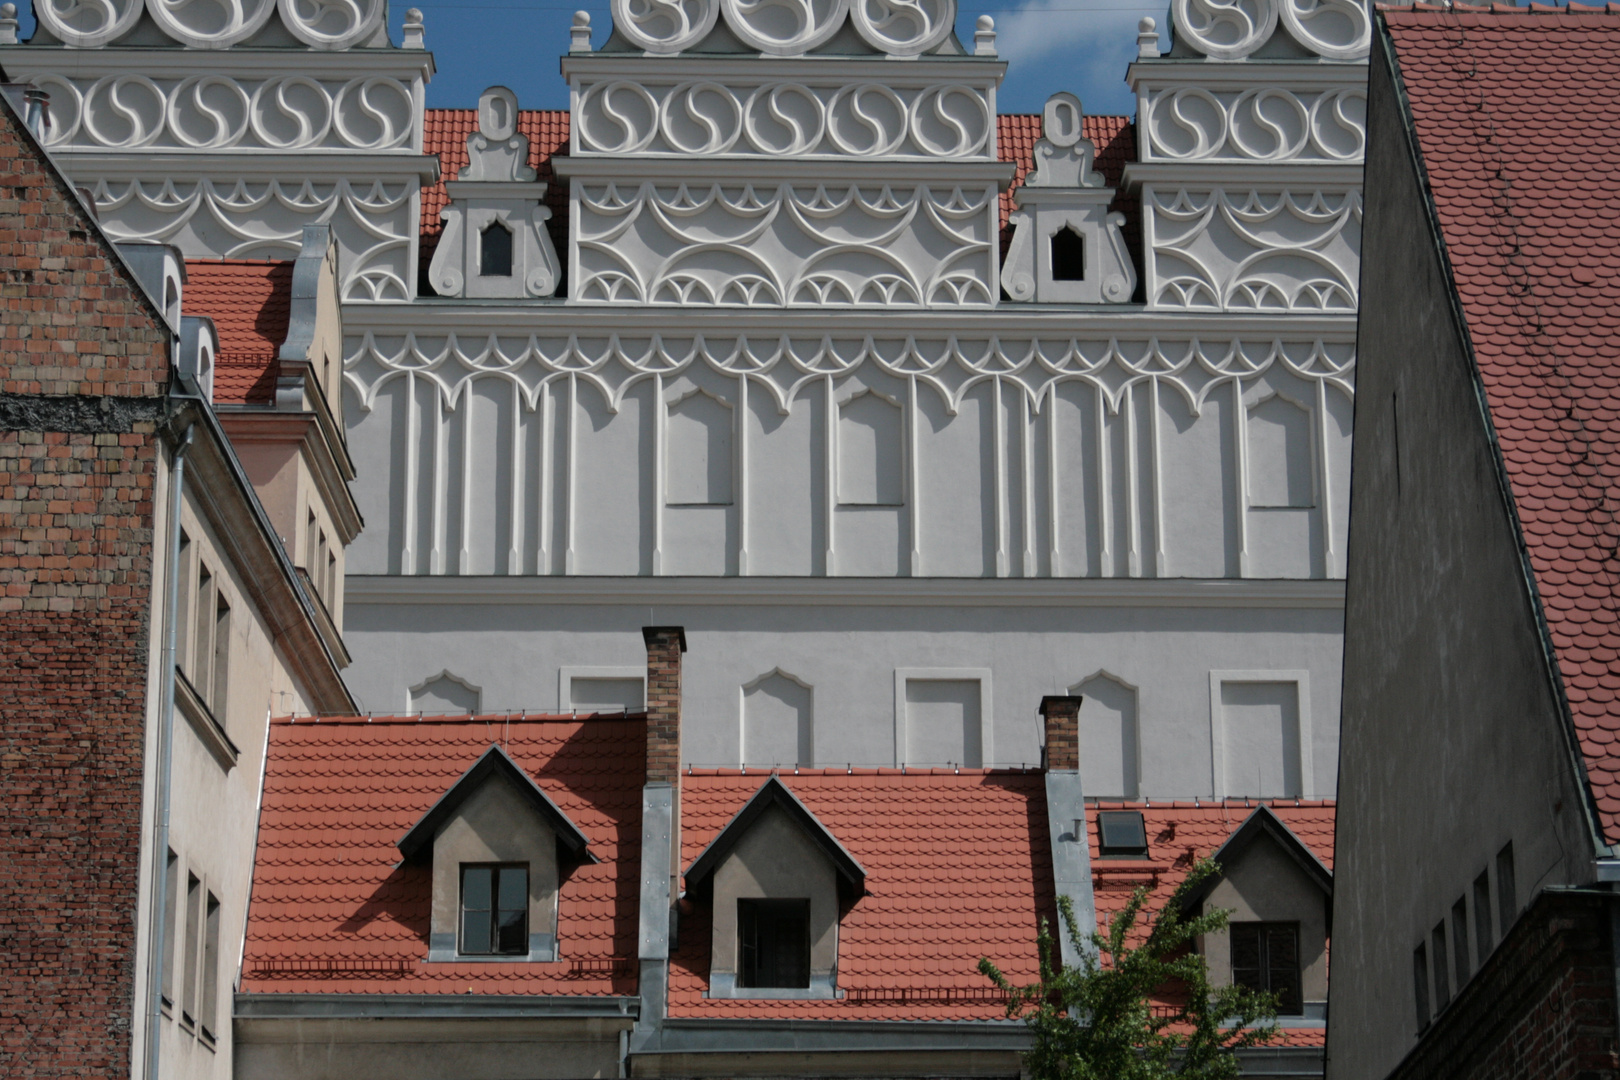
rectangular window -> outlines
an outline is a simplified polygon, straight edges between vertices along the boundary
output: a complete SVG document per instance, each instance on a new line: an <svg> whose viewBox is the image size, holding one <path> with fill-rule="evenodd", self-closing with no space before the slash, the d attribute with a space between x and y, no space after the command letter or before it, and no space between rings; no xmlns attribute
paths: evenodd
<svg viewBox="0 0 1620 1080"><path fill-rule="evenodd" d="M1481 966L1495 945L1491 925L1491 913L1489 879L1488 871L1482 871L1473 884L1473 909L1477 952L1476 959Z"/></svg>
<svg viewBox="0 0 1620 1080"><path fill-rule="evenodd" d="M220 930L220 902L210 891L206 896L206 903L204 916L200 981L201 986L198 1017L201 1034L211 1040L216 1039L217 1001L217 976Z"/></svg>
<svg viewBox="0 0 1620 1080"><path fill-rule="evenodd" d="M758 899L739 899L738 903L739 957L738 986L746 988L808 988L810 971L809 899L772 900Z"/></svg>
<svg viewBox="0 0 1620 1080"><path fill-rule="evenodd" d="M174 959L178 929L175 916L179 908L179 858L171 849L167 853L165 894L163 920L165 938L162 966L161 996L164 1005L172 1007L174 1000Z"/></svg>
<svg viewBox="0 0 1620 1080"><path fill-rule="evenodd" d="M188 536L183 531L180 536L179 557L177 564L178 582L176 621L176 640L175 663L190 675L192 668L189 658L188 647L190 643L192 594L190 585L191 577L191 544Z"/></svg>
<svg viewBox="0 0 1620 1080"><path fill-rule="evenodd" d="M1459 897L1452 909L1452 945L1454 957L1456 984L1459 989L1467 982L1471 975L1469 951L1467 908L1466 897Z"/></svg>
<svg viewBox="0 0 1620 1080"><path fill-rule="evenodd" d="M212 576L206 567L200 567L194 609L196 613L192 663L187 673L197 694L206 702L209 697L209 674L213 651L212 631L214 622L207 616L216 608L214 584Z"/></svg>
<svg viewBox="0 0 1620 1080"><path fill-rule="evenodd" d="M1100 811L1098 815L1099 851L1101 856L1120 856L1145 858L1148 853L1144 816L1141 811Z"/></svg>
<svg viewBox="0 0 1620 1080"><path fill-rule="evenodd" d="M198 963L202 911L201 906L201 883L195 875L188 874L185 907L185 925L182 980L182 1022L189 1026L194 1026L196 1013Z"/></svg>
<svg viewBox="0 0 1620 1080"><path fill-rule="evenodd" d="M229 660L231 636L230 631L230 607L222 595L218 600L215 608L213 669L211 675L208 702L215 719L222 725L226 724Z"/></svg>
<svg viewBox="0 0 1620 1080"><path fill-rule="evenodd" d="M1433 928L1431 935L1431 947L1436 1008L1443 1011L1449 1003L1451 991L1445 920L1443 920Z"/></svg>
<svg viewBox="0 0 1620 1080"><path fill-rule="evenodd" d="M1499 917L1497 931L1500 936L1505 937L1517 916L1516 888L1513 851L1511 840L1501 850L1496 859L1497 896Z"/></svg>
<svg viewBox="0 0 1620 1080"><path fill-rule="evenodd" d="M529 951L528 908L528 868L526 864L504 865L468 865L462 865L461 920L461 953L465 955L527 955Z"/></svg>
<svg viewBox="0 0 1620 1080"><path fill-rule="evenodd" d="M1279 1015L1303 1015L1303 1007L1300 972L1297 923L1230 923L1232 982L1259 992L1269 992L1277 995Z"/></svg>
<svg viewBox="0 0 1620 1080"><path fill-rule="evenodd" d="M1415 1002L1417 1023L1417 1030L1421 1033L1428 1025L1430 1020L1429 989L1429 976L1425 945L1420 943L1413 952Z"/></svg>

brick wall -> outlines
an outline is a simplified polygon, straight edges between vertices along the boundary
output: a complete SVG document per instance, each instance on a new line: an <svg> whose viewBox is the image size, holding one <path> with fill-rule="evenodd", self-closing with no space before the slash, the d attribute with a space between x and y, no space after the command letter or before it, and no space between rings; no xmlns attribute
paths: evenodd
<svg viewBox="0 0 1620 1080"><path fill-rule="evenodd" d="M1612 916L1620 902L1620 896L1594 892L1542 893L1480 970L1429 1029L1389 1079L1476 1080L1613 1080L1620 1075L1620 1033L1617 1028L1615 959Z"/></svg>
<svg viewBox="0 0 1620 1080"><path fill-rule="evenodd" d="M644 627L643 632L647 650L647 700L648 725L646 782L651 783L677 783L679 774L681 746L680 733L681 705L681 654L687 649L683 629L678 627Z"/></svg>
<svg viewBox="0 0 1620 1080"><path fill-rule="evenodd" d="M1083 699L1079 696L1047 696L1042 699L1040 710L1045 722L1044 732L1043 767L1055 771L1075 771L1079 769L1078 750L1078 717Z"/></svg>
<svg viewBox="0 0 1620 1080"><path fill-rule="evenodd" d="M136 914L152 564L153 481L160 464L154 432L162 418L168 332L114 259L61 178L50 169L9 110L0 105L0 868L0 1074L7 1076L127 1076L130 1060Z"/></svg>

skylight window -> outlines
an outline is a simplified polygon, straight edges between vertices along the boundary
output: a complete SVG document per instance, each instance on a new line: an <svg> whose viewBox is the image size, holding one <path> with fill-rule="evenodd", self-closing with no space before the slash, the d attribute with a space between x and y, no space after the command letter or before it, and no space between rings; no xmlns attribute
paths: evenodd
<svg viewBox="0 0 1620 1080"><path fill-rule="evenodd" d="M1101 811L1098 815L1100 854L1105 857L1145 857L1148 852L1144 818L1141 811Z"/></svg>

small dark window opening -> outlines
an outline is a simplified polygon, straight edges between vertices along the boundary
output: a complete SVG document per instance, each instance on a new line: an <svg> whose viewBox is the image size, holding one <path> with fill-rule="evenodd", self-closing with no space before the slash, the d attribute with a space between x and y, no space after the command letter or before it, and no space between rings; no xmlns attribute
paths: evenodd
<svg viewBox="0 0 1620 1080"><path fill-rule="evenodd" d="M1473 913L1475 921L1477 960L1482 965L1494 946L1492 930L1489 879L1488 872L1482 872L1476 879L1473 885Z"/></svg>
<svg viewBox="0 0 1620 1080"><path fill-rule="evenodd" d="M1415 949L1413 955L1414 985L1417 1027L1418 1031L1422 1031L1428 1026L1431 1016L1429 1000L1429 976L1425 945L1420 943Z"/></svg>
<svg viewBox="0 0 1620 1080"><path fill-rule="evenodd" d="M1303 1007L1299 958L1299 935L1297 923L1230 923L1232 979L1235 984L1260 992L1269 992L1277 995L1279 1015L1303 1015Z"/></svg>
<svg viewBox="0 0 1620 1080"><path fill-rule="evenodd" d="M740 948L739 985L744 988L808 988L810 971L809 899L784 900L740 899L738 903L739 944Z"/></svg>
<svg viewBox="0 0 1620 1080"><path fill-rule="evenodd" d="M1443 920L1434 927L1430 937L1430 950L1432 959L1436 1010L1443 1011L1451 1001L1450 971L1445 921Z"/></svg>
<svg viewBox="0 0 1620 1080"><path fill-rule="evenodd" d="M499 222L495 220L480 233L480 275L487 277L508 277L512 276L513 254L513 232Z"/></svg>
<svg viewBox="0 0 1620 1080"><path fill-rule="evenodd" d="M1101 811L1098 815L1100 856L1127 856L1141 858L1148 855L1148 844L1145 832L1144 815L1139 811Z"/></svg>
<svg viewBox="0 0 1620 1080"><path fill-rule="evenodd" d="M1496 860L1496 878L1498 909L1498 920L1497 933L1504 938L1517 917L1516 886L1513 849L1511 841L1499 851Z"/></svg>
<svg viewBox="0 0 1620 1080"><path fill-rule="evenodd" d="M529 951L528 908L528 869L526 865L463 865L461 888L461 953L467 955L526 955Z"/></svg>
<svg viewBox="0 0 1620 1080"><path fill-rule="evenodd" d="M1456 980L1456 984L1459 989L1472 977L1469 951L1466 897L1459 897L1452 909L1452 946Z"/></svg>
<svg viewBox="0 0 1620 1080"><path fill-rule="evenodd" d="M1083 237L1071 226L1065 226L1050 237L1050 252L1051 276L1054 281L1085 281L1085 243Z"/></svg>

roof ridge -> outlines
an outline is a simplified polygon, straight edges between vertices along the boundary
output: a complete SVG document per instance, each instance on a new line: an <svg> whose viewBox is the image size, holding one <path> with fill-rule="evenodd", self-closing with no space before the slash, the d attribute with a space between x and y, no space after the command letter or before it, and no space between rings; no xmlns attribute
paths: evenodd
<svg viewBox="0 0 1620 1080"><path fill-rule="evenodd" d="M1375 4L1375 10L1387 13L1399 13L1410 12L1430 14L1441 13L1515 15L1620 15L1620 3L1609 3L1602 5L1587 5L1570 0L1566 5L1546 4L1533 1L1526 6L1504 3L1473 4L1454 0L1443 0L1439 3L1423 2L1405 4L1382 2Z"/></svg>
<svg viewBox="0 0 1620 1080"><path fill-rule="evenodd" d="M269 722L274 725L305 726L365 725L370 724L466 724L499 722L504 723L548 723L615 720L646 720L647 712L643 711L603 712L536 713L520 712L465 714L409 714L334 716L289 716L273 717Z"/></svg>

